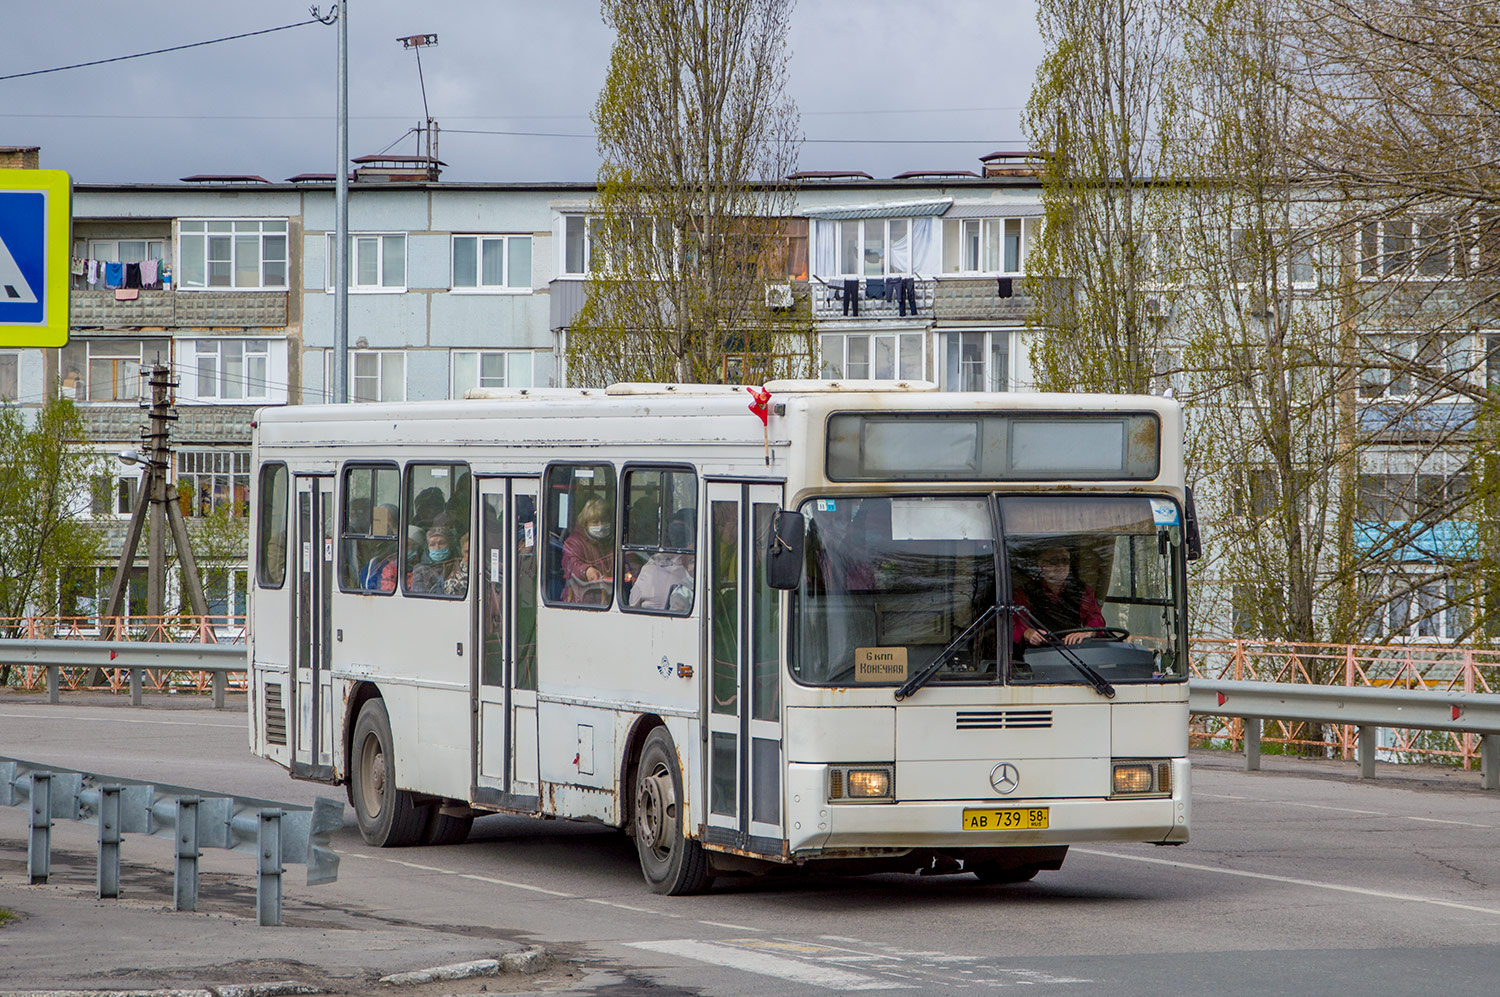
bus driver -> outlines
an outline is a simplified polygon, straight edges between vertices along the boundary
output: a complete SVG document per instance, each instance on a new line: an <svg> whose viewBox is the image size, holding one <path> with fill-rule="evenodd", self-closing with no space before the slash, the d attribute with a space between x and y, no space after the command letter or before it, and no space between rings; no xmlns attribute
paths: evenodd
<svg viewBox="0 0 1500 997"><path fill-rule="evenodd" d="M1093 636L1087 628L1104 628L1105 622L1094 592L1073 574L1069 550L1059 544L1042 548L1037 560L1039 571L1032 585L1017 585L1014 592L1016 603L1029 609L1031 614L1015 613L1013 617L1013 640L1015 644L1037 646L1046 643L1049 631L1074 631L1061 638L1065 644L1076 644ZM1045 630L1037 629L1039 623Z"/></svg>

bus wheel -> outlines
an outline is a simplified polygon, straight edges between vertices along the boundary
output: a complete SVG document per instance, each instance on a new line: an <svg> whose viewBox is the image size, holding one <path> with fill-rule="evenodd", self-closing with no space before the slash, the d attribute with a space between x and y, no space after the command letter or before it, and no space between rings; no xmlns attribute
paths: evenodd
<svg viewBox="0 0 1500 997"><path fill-rule="evenodd" d="M468 837L472 827L474 818L446 815L441 812L443 804L439 802L431 805L422 836L422 843L429 845L451 845L463 843Z"/></svg>
<svg viewBox="0 0 1500 997"><path fill-rule="evenodd" d="M415 844L420 840L427 817L425 809L416 805L410 792L396 788L393 742L387 711L379 699L372 699L362 707L355 729L351 754L351 795L360 831L366 842L379 847L393 847Z"/></svg>
<svg viewBox="0 0 1500 997"><path fill-rule="evenodd" d="M643 874L654 892L669 895L701 893L711 882L706 854L701 844L684 836L681 802L683 795L680 767L671 736L665 727L657 727L647 736L634 778L634 835Z"/></svg>

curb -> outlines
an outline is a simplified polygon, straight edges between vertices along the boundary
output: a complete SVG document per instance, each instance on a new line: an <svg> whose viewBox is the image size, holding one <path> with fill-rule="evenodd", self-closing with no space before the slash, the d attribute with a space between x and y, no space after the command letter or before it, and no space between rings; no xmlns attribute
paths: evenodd
<svg viewBox="0 0 1500 997"><path fill-rule="evenodd" d="M423 984L441 980L453 980L507 973L535 974L550 964L551 958L544 948L535 945L519 952L506 954L496 959L485 959L430 968L410 972L391 974L381 978L380 983L390 985L404 985Z"/></svg>
<svg viewBox="0 0 1500 997"><path fill-rule="evenodd" d="M325 989L292 981L282 981L262 984L229 985L197 989L163 988L144 990L88 990L0 991L0 997L283 997L287 995L310 995L326 993Z"/></svg>

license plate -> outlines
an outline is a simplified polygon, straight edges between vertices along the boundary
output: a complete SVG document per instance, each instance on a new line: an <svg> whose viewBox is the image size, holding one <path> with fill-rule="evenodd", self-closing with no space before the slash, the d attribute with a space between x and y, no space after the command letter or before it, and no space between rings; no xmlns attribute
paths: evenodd
<svg viewBox="0 0 1500 997"><path fill-rule="evenodd" d="M962 826L964 830L1041 829L1049 827L1049 808L1017 808L1015 809L964 809L962 817Z"/></svg>

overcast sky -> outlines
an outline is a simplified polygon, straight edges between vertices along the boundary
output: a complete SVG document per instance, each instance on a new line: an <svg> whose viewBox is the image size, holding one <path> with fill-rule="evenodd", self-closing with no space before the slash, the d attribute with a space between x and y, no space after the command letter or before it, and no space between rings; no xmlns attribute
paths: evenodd
<svg viewBox="0 0 1500 997"><path fill-rule="evenodd" d="M418 33L439 35L438 45L421 53L428 107L441 126L439 155L448 165L444 179L463 181L593 180L598 164L590 117L613 41L592 0L350 0L350 155L418 152L414 136L401 137L423 118L416 60L396 39ZM43 167L68 171L77 182L170 182L191 174L255 174L277 182L298 173L334 171L337 28L315 24L188 50L0 82L0 145L39 145ZM860 169L882 178L910 169L976 169L979 156L998 149L1025 148L1019 121L1041 55L1032 0L798 0L791 35L791 90L803 117L802 169ZM310 5L302 0L105 2L13 2L0 37L0 76L137 53L308 20Z"/></svg>

